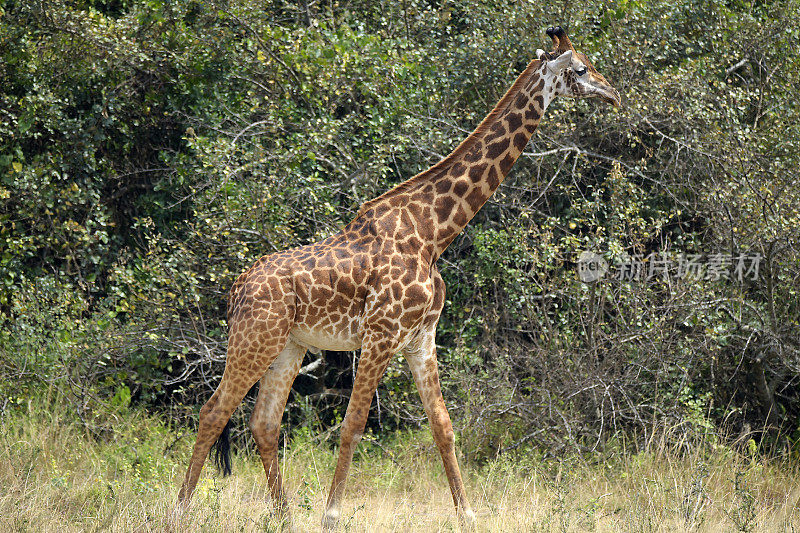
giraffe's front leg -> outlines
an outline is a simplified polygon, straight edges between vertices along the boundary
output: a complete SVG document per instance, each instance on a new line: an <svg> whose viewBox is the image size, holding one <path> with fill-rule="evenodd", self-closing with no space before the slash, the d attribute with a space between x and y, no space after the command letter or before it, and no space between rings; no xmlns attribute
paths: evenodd
<svg viewBox="0 0 800 533"><path fill-rule="evenodd" d="M322 520L322 531L332 531L336 529L341 514L341 503L345 488L347 476L355 449L362 436L367 420L371 403L378 385L384 373L396 347L393 343L384 341L377 343L364 343L361 354L348 407L340 431L340 447L338 459L326 507Z"/></svg>
<svg viewBox="0 0 800 533"><path fill-rule="evenodd" d="M408 349L404 353L412 372L425 410L431 426L435 442L440 452L459 520L463 529L473 531L476 527L476 517L467 499L455 452L455 438L451 421L442 396L439 379L435 343L435 328L423 335L420 342Z"/></svg>

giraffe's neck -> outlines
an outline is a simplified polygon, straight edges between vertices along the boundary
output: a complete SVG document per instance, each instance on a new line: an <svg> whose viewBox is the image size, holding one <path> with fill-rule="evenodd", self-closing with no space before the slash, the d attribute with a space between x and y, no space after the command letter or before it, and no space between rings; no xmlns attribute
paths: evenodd
<svg viewBox="0 0 800 533"><path fill-rule="evenodd" d="M529 141L554 93L548 85L543 66L539 60L534 60L527 67L487 117L462 144L469 146L435 177L430 176L436 193L433 212L436 229L435 236L435 256L439 256L481 208L503 181ZM460 146L453 153L459 152Z"/></svg>
<svg viewBox="0 0 800 533"><path fill-rule="evenodd" d="M364 204L359 211L359 217L371 214L379 218L390 209L403 204L410 205L412 218L420 218L414 225L423 229L421 237L429 244L433 258L438 257L464 228L503 181L537 127L545 109L552 99L554 92L545 73L545 66L538 60L533 60L526 68L494 108L474 131L453 152L429 169L400 184L386 193ZM419 204L428 204L432 209L418 209Z"/></svg>

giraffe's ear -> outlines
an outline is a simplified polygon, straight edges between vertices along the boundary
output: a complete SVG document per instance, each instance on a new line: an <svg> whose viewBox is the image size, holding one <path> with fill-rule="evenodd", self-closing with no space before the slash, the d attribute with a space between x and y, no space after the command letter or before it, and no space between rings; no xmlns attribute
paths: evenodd
<svg viewBox="0 0 800 533"><path fill-rule="evenodd" d="M572 50L565 52L555 59L552 60L547 63L547 68L554 74L559 74L572 63Z"/></svg>
<svg viewBox="0 0 800 533"><path fill-rule="evenodd" d="M541 61L547 61L547 54L544 50L540 49L536 49L536 57Z"/></svg>

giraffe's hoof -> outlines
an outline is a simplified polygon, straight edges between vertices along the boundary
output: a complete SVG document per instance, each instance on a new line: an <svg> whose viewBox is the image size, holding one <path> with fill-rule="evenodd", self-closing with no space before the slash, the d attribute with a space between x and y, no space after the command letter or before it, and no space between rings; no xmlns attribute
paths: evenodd
<svg viewBox="0 0 800 533"><path fill-rule="evenodd" d="M179 500L167 513L165 519L164 530L168 532L172 531L176 531L180 529L179 527L187 508L187 503Z"/></svg>
<svg viewBox="0 0 800 533"><path fill-rule="evenodd" d="M339 511L332 509L330 510L326 510L322 517L321 528L322 532L327 533L331 532L336 531L339 521Z"/></svg>
<svg viewBox="0 0 800 533"><path fill-rule="evenodd" d="M290 533L298 533L302 530L296 526L294 522L290 513L284 511L279 517L275 524L270 524L269 519L265 525L267 530L271 530L270 525L277 525L277 530L280 531Z"/></svg>
<svg viewBox="0 0 800 533"><path fill-rule="evenodd" d="M279 530L288 533L301 533L303 530L291 521L283 522Z"/></svg>
<svg viewBox="0 0 800 533"><path fill-rule="evenodd" d="M476 518L475 513L470 509L468 509L463 511L459 512L459 520L461 527L462 531L476 531Z"/></svg>

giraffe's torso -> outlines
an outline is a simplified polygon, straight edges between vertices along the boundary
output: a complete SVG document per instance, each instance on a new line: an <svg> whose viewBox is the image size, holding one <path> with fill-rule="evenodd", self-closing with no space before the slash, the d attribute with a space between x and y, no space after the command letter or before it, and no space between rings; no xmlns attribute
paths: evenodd
<svg viewBox="0 0 800 533"><path fill-rule="evenodd" d="M267 316L276 303L286 316L270 318L288 321L289 338L298 344L312 350L353 350L361 347L365 336L371 333L396 339L397 349L401 349L410 342L432 308L437 290L435 278L439 276L434 265L433 247L424 243L433 226L420 227L419 221L425 214L421 203L397 202L379 206L350 223L341 231L322 241L265 256L261 258L235 282L230 295L228 316L231 323L247 322L247 316ZM436 316L443 302L437 302Z"/></svg>

